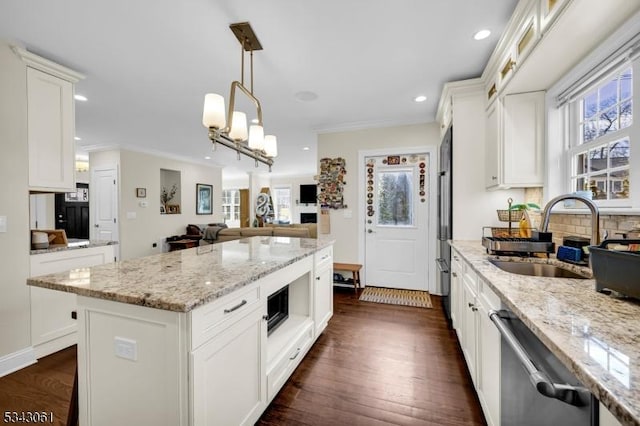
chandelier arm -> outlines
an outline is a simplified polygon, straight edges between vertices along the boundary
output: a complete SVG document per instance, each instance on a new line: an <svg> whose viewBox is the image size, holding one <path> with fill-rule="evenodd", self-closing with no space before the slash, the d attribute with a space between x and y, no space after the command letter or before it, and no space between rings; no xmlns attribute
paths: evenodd
<svg viewBox="0 0 640 426"><path fill-rule="evenodd" d="M259 126L263 126L262 113L261 105L259 100L240 82L234 81L231 85L229 100L228 115L228 126L224 129L227 134L230 130L233 117L233 113L235 105L235 96L236 88L240 89L249 99L253 101L254 105L256 106L258 122Z"/></svg>
<svg viewBox="0 0 640 426"><path fill-rule="evenodd" d="M260 162L270 167L270 170L274 162L272 158L267 157L261 153L254 151L242 144L235 142L226 135L215 129L211 128L209 132L209 138L213 144L219 143L229 148L234 150L239 154L245 155L253 159L257 162Z"/></svg>

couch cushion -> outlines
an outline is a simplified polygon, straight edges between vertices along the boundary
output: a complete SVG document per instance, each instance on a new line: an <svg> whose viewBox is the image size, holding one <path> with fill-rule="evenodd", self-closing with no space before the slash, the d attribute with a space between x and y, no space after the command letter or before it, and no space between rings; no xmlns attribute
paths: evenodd
<svg viewBox="0 0 640 426"><path fill-rule="evenodd" d="M261 236L272 236L273 234L273 228L259 227L261 228L240 228L241 233L242 237Z"/></svg>

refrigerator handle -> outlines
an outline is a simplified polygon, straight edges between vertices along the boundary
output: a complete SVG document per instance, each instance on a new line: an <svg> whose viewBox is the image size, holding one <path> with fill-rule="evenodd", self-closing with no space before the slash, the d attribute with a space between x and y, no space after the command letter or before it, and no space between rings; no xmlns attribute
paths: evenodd
<svg viewBox="0 0 640 426"><path fill-rule="evenodd" d="M444 258L437 258L436 260L437 266L440 272L447 273L449 273L449 271L447 263Z"/></svg>

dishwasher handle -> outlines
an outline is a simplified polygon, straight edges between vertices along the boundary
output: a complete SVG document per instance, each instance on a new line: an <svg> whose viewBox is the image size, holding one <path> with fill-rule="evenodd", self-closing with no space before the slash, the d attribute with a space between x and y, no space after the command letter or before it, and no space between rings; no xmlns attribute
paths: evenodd
<svg viewBox="0 0 640 426"><path fill-rule="evenodd" d="M508 318L508 312L502 311L490 310L488 315L508 345L514 352L526 371L532 384L539 393L547 397L557 399L565 403L578 407L588 405L590 398L590 393L585 387L578 387L566 384L554 383L545 372L537 369L527 353L515 336L502 320L502 318Z"/></svg>

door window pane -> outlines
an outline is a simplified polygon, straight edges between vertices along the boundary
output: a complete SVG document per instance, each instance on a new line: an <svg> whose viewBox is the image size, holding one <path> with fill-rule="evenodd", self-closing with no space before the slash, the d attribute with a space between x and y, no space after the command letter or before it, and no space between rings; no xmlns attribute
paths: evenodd
<svg viewBox="0 0 640 426"><path fill-rule="evenodd" d="M403 226L411 226L414 224L413 211L413 177L411 171L384 171L378 173L377 196L377 219L378 225Z"/></svg>

